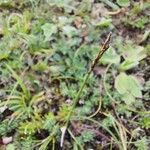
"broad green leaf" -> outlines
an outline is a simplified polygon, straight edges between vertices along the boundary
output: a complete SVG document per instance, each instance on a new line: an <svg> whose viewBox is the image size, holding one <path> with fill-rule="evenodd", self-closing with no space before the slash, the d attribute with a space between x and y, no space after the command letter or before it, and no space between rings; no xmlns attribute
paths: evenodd
<svg viewBox="0 0 150 150"><path fill-rule="evenodd" d="M128 70L138 65L140 63L137 61L129 60L125 60L124 62L120 64L119 69L123 71Z"/></svg>
<svg viewBox="0 0 150 150"><path fill-rule="evenodd" d="M121 73L116 77L115 82L115 87L120 94L127 94L128 92L127 87L128 89L127 80L127 75L125 73Z"/></svg>
<svg viewBox="0 0 150 150"><path fill-rule="evenodd" d="M122 45L120 48L120 49L123 53L123 57L126 59L129 59L135 61L139 61L146 57L146 52L144 48L145 47L135 45L130 41L128 41L126 45Z"/></svg>
<svg viewBox="0 0 150 150"><path fill-rule="evenodd" d="M118 5L125 7L129 6L130 4L130 0L117 0Z"/></svg>
<svg viewBox="0 0 150 150"><path fill-rule="evenodd" d="M133 44L133 46L129 48L129 49L124 52L124 58L135 61L139 61L145 58L146 57L146 53L144 47L140 46L134 46Z"/></svg>
<svg viewBox="0 0 150 150"><path fill-rule="evenodd" d="M145 47L140 46L136 46L129 42L129 44L128 42L125 46L121 46L120 50L124 53L122 54L125 60L121 63L119 68L122 70L128 70L138 65L139 64L139 60L140 61L146 57L146 52L144 48Z"/></svg>
<svg viewBox="0 0 150 150"><path fill-rule="evenodd" d="M120 60L120 57L111 46L106 52L101 59L101 62L104 64L114 63L115 64L119 64Z"/></svg>
<svg viewBox="0 0 150 150"><path fill-rule="evenodd" d="M131 92L132 90L132 95L135 97L141 98L142 96L142 91L141 93L142 87L139 82L134 76L130 75L128 77L128 83L130 84L129 89Z"/></svg>
<svg viewBox="0 0 150 150"><path fill-rule="evenodd" d="M121 73L116 77L115 82L115 87L117 90L123 97L122 99L126 102L126 103L131 104L129 103L134 101L134 97L137 98L135 97L141 98L142 96L142 91L141 93L142 87L136 78L130 75L129 76L124 73ZM131 102L128 102L129 101Z"/></svg>
<svg viewBox="0 0 150 150"><path fill-rule="evenodd" d="M67 35L67 36L71 38L72 36L77 35L77 29L75 27L68 25L67 25L63 27L63 33Z"/></svg>
<svg viewBox="0 0 150 150"><path fill-rule="evenodd" d="M130 94L127 94L122 96L122 100L128 105L130 105L134 103L135 101L135 97Z"/></svg>
<svg viewBox="0 0 150 150"><path fill-rule="evenodd" d="M45 41L49 41L51 36L53 36L51 35L57 32L57 28L56 25L50 23L46 23L40 28L43 30L45 38Z"/></svg>

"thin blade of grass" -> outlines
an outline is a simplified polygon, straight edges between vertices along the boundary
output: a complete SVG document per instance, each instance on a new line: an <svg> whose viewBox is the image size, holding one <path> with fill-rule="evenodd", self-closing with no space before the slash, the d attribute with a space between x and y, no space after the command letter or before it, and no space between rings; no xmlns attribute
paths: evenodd
<svg viewBox="0 0 150 150"><path fill-rule="evenodd" d="M28 99L30 98L30 93L26 86L25 85L22 80L11 67L7 64L6 65L7 69L12 73L13 78L15 78L20 86L27 100Z"/></svg>

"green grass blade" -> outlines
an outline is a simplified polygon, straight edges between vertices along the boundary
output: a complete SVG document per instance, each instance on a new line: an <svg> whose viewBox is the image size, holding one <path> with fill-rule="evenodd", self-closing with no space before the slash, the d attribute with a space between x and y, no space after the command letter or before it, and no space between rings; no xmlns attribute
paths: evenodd
<svg viewBox="0 0 150 150"><path fill-rule="evenodd" d="M30 97L30 92L29 91L25 85L22 80L11 67L7 64L6 65L7 69L12 73L13 78L15 78L20 86L24 94L26 99L29 99Z"/></svg>

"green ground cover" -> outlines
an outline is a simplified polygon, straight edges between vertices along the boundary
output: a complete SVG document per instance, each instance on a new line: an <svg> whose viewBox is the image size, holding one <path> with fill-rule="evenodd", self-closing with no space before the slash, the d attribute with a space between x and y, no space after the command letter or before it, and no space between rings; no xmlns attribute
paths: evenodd
<svg viewBox="0 0 150 150"><path fill-rule="evenodd" d="M149 150L150 146L150 37L150 2L147 0L80 0L0 0L0 150L57 150L61 149L68 150L118 150ZM96 65L85 84L80 97L77 97L77 93L81 89L88 71L101 46L110 32L112 33L110 46ZM73 110L73 104L76 98L78 98L77 104ZM71 111L72 113L68 121L68 116Z"/></svg>

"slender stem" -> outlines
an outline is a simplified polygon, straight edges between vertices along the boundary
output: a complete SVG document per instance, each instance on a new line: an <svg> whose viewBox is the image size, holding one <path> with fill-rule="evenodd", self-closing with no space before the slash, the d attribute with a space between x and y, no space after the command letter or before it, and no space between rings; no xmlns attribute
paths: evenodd
<svg viewBox="0 0 150 150"><path fill-rule="evenodd" d="M86 83L89 77L91 72L88 72L88 74L86 74L84 81L76 96L74 102L72 106L72 108L69 113L68 116L66 124L66 128L68 126L71 116L77 104L82 93Z"/></svg>
<svg viewBox="0 0 150 150"><path fill-rule="evenodd" d="M109 48L109 44L111 36L111 33L109 33L105 41L99 51L99 52L92 63L91 68L90 66L89 70L85 76L83 83L78 92L75 98L71 109L67 117L67 120L65 126L67 130L67 126L68 127L73 111L74 113L74 109L75 109L78 102L85 86L87 81L88 81L90 75L96 65L99 61L101 57L102 57L105 51Z"/></svg>
<svg viewBox="0 0 150 150"><path fill-rule="evenodd" d="M111 34L110 32L106 39L104 43L100 49L100 50L93 62L89 70L85 76L83 83L78 92L73 103L71 111L69 112L66 124L66 128L67 127L70 120L72 114L77 104L82 93L86 83L88 80L91 73L98 62L103 55L105 51L109 48L109 44L111 36Z"/></svg>

